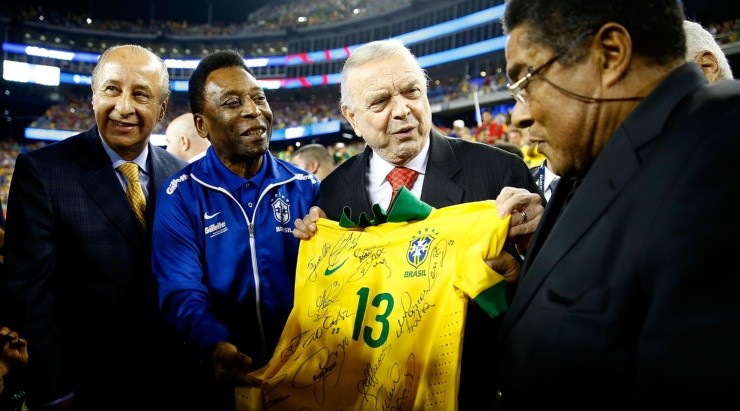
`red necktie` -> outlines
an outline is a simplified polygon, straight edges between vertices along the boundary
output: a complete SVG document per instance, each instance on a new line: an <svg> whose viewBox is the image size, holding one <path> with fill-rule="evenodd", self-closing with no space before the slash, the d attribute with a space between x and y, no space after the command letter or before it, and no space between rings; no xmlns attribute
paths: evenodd
<svg viewBox="0 0 740 411"><path fill-rule="evenodd" d="M419 173L411 169L403 167L396 167L390 171L387 177L387 181L391 184L393 191L391 199L391 203L401 186L406 186L410 190L418 176Z"/></svg>

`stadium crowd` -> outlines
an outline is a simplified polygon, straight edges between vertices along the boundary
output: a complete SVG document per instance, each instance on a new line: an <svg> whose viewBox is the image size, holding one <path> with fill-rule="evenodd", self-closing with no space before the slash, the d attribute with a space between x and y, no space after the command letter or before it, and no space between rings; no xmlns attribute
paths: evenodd
<svg viewBox="0 0 740 411"><path fill-rule="evenodd" d="M409 6L412 0L319 1L299 0L298 1L269 3L254 12L241 24L224 24L218 21L207 24L195 24L173 21L157 21L87 20L87 16L49 11L23 5L13 12L2 10L7 17L39 27L46 25L111 32L150 33L154 32L178 35L205 36L227 36L264 31L282 30L298 26L313 27L380 14ZM340 113L337 94L324 90L320 93L277 93L269 97L275 115L274 124L275 129L292 127L333 120L346 121ZM505 90L506 78L500 66L489 72L475 76L465 75L451 75L444 78L433 78L427 93L431 104L451 102L462 99L472 99L474 93L481 95ZM28 127L57 130L80 131L89 129L95 123L89 95L68 94L61 103L49 107L45 113L30 123ZM0 141L0 201L4 210L15 158L18 153L31 150L47 143L42 141L23 142L20 137L16 140ZM708 24L707 29L720 45L740 41L740 18ZM155 127L154 134L164 134L166 126L171 120L188 111L187 99L174 94L165 116ZM259 44L251 53L268 55L287 51L285 44ZM442 133L454 135L452 125L443 120L436 125ZM289 146L274 153L281 158L290 159L290 154L295 147ZM466 126L472 140L480 141L475 124ZM496 143L509 143L505 133ZM347 149L354 153L359 149L352 143ZM522 155L529 164L527 145ZM346 149L335 149L334 145L326 145L332 152Z"/></svg>
<svg viewBox="0 0 740 411"><path fill-rule="evenodd" d="M17 11L5 11L8 17L28 26L39 29L60 27L65 29L86 30L97 32L116 32L148 35L153 33L174 37L180 36L209 38L221 36L225 38L256 33L292 30L300 28L311 28L383 15L411 5L411 0L354 0L350 1L330 0L317 1L309 0L271 2L249 14L242 23L237 24L214 21L198 24L185 21L159 20L153 19L149 21L142 20L130 21L90 18L91 16L77 14L70 11L58 11L54 9L21 5ZM263 56L287 53L287 43L279 41L257 42L244 53L254 56ZM61 48L73 47L61 42L57 44ZM208 6L204 2L203 9Z"/></svg>

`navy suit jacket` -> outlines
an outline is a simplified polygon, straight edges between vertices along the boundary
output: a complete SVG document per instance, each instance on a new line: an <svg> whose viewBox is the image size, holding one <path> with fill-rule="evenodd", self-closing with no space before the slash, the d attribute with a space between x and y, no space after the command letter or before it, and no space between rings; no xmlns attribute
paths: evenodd
<svg viewBox="0 0 740 411"><path fill-rule="evenodd" d="M499 409L547 409L558 403L571 409L650 409L657 408L740 409L740 353L740 260L734 258L739 244L740 215L734 207L740 194L736 168L740 142L740 81L723 81L709 86L699 69L691 61L670 74L619 126L582 180L571 200L563 207L573 181L561 181L544 214L525 259L515 295L500 332L497 352L503 365L497 380Z"/></svg>
<svg viewBox="0 0 740 411"><path fill-rule="evenodd" d="M23 301L17 312L22 324L21 330L29 343L29 396L42 401L53 400L74 390L82 408L118 409L145 404L165 404L163 382L176 380L175 354L179 346L172 332L164 326L159 313L150 259L150 235L140 228L99 136L97 126L88 131L22 155L17 158L9 195L6 229L6 256L7 286ZM163 180L181 169L186 163L150 143L148 164L151 175L148 189L147 218L151 223L157 193Z"/></svg>
<svg viewBox="0 0 740 411"><path fill-rule="evenodd" d="M433 129L430 138L429 156L420 200L436 208L470 202L495 199L505 186L524 188L531 192L539 192L526 164L520 157L492 146L444 136ZM492 350L497 330L502 317L491 318L479 307L473 306L467 311L462 358L459 404L460 409L471 409L491 400L491 374L494 368ZM349 206L354 216L364 211L370 217L372 205L367 194L365 178L372 150L368 146L364 151L341 164L322 181L320 188L320 206L331 220L339 220L344 206Z"/></svg>

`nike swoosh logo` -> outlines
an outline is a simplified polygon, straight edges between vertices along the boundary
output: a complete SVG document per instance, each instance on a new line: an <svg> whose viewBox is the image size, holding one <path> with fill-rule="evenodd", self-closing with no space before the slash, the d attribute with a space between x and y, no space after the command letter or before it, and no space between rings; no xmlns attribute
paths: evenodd
<svg viewBox="0 0 740 411"><path fill-rule="evenodd" d="M331 275L342 267L346 262L348 258L343 261L343 262L336 266L332 268L326 268L325 271L324 275L327 276Z"/></svg>
<svg viewBox="0 0 740 411"><path fill-rule="evenodd" d="M205 214L204 212L204 219L211 219L215 217L221 213L222 212L213 213L215 214L210 215L206 212Z"/></svg>

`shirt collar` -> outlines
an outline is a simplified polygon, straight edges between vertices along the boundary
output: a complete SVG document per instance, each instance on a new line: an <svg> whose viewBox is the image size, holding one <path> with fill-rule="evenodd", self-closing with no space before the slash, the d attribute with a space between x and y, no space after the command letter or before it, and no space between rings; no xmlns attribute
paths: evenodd
<svg viewBox="0 0 740 411"><path fill-rule="evenodd" d="M205 156L206 152L206 150L203 150L203 151L195 155L189 159L189 163L195 162L197 160Z"/></svg>
<svg viewBox="0 0 740 411"><path fill-rule="evenodd" d="M110 159L112 163L114 169L116 169L122 164L129 161L124 159L113 150L102 137L99 132L99 137L103 145L103 147ZM130 161L137 164L142 171L148 174L147 164L147 160L149 151L149 146L147 143L144 148L140 154L135 158Z"/></svg>
<svg viewBox="0 0 740 411"><path fill-rule="evenodd" d="M543 190L547 189L550 185L553 180L558 177L555 173L546 166L546 161L548 160L544 160L542 164L542 166L544 171Z"/></svg>
<svg viewBox="0 0 740 411"><path fill-rule="evenodd" d="M377 177L376 181L381 185L384 182L387 175L395 166L383 159L373 151L370 160L369 166L373 176ZM430 138L427 138L421 151L412 159L408 163L403 166L416 171L423 176L427 167Z"/></svg>
<svg viewBox="0 0 740 411"><path fill-rule="evenodd" d="M267 175L268 161L267 153L263 155L263 161L261 166L257 173L251 179L246 179L234 173L224 165L215 153L215 150L211 150L206 156L209 160L213 162L216 173L222 181L224 181L230 192L234 192L244 185L247 182L252 182L257 188L261 187Z"/></svg>

